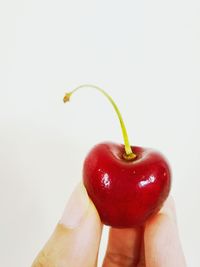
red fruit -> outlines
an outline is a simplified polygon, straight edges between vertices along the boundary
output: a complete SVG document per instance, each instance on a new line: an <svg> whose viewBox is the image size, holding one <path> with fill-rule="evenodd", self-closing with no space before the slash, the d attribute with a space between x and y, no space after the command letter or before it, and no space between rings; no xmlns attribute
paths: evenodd
<svg viewBox="0 0 200 267"><path fill-rule="evenodd" d="M143 224L149 217L158 212L169 193L170 189L170 169L164 157L159 153L151 149L147 149L139 147L132 147L133 150L137 157L132 161L127 161L123 158L124 150L124 145L120 145L112 143L103 143L98 145L97 145L90 151L85 160L83 170L83 176L84 184L90 197L95 205L97 209L101 219L104 224L119 228L133 227Z"/></svg>
<svg viewBox="0 0 200 267"><path fill-rule="evenodd" d="M122 117L118 108L113 100L105 91L98 87L93 85L81 85L65 95L64 102L69 101L72 94L81 88L86 87L92 87L96 89L106 96L114 108L118 116L120 123L124 140L124 145L120 145L112 143L104 143L97 145L90 151L85 160L83 170L83 180L88 194L96 207L101 219L104 224L119 228L135 227L144 223L149 217L158 212L169 193L171 184L170 171L168 164L163 156L159 153L151 149L130 146L126 129Z"/></svg>

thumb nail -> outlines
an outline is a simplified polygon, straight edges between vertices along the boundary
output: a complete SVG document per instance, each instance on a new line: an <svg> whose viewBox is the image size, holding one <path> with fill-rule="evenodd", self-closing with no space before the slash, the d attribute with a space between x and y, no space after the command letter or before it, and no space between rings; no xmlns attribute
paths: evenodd
<svg viewBox="0 0 200 267"><path fill-rule="evenodd" d="M68 228L73 229L79 226L80 225L82 220L86 214L89 206L89 199L85 188L81 181L76 187L71 196L64 210L64 212L61 218L60 223L61 224Z"/></svg>

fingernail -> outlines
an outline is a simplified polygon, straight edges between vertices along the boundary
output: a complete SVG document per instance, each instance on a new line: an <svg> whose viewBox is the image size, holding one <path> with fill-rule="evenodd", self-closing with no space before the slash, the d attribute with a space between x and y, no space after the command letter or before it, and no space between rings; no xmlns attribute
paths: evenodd
<svg viewBox="0 0 200 267"><path fill-rule="evenodd" d="M65 227L73 229L80 225L81 221L85 215L87 211L89 204L89 199L85 188L83 184L81 183L79 184L78 184L71 196L65 208L64 212L60 221L60 224L63 224Z"/></svg>

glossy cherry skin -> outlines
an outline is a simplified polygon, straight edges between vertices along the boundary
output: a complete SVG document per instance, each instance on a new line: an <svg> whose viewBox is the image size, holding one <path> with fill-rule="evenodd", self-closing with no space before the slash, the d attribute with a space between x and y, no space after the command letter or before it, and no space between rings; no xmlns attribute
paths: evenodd
<svg viewBox="0 0 200 267"><path fill-rule="evenodd" d="M124 150L124 145L107 142L96 145L89 153L84 161L83 172L83 181L89 196L95 205L103 223L118 228L124 228L135 227L144 224L148 218L158 212L169 193L171 184L171 177L169 165L164 157L159 153L151 149L147 149L139 147L131 147L137 157L132 161L128 161L123 158Z"/></svg>

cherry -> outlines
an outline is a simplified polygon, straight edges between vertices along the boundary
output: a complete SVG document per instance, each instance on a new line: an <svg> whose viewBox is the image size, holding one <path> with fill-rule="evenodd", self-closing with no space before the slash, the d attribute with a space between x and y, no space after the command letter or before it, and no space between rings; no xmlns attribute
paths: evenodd
<svg viewBox="0 0 200 267"><path fill-rule="evenodd" d="M69 101L72 94L81 88L88 87L94 88L104 94L111 103L117 113L120 123L124 140L124 145L107 142L96 145L90 151L85 159L83 167L83 181L89 196L96 207L102 222L113 227L120 228L135 227L144 224L147 219L158 212L169 194L171 183L171 179L170 168L166 160L163 155L156 151L151 149L134 146L130 146L126 129L121 115L114 101L105 91L98 87L93 85L81 85L65 95L64 102Z"/></svg>

